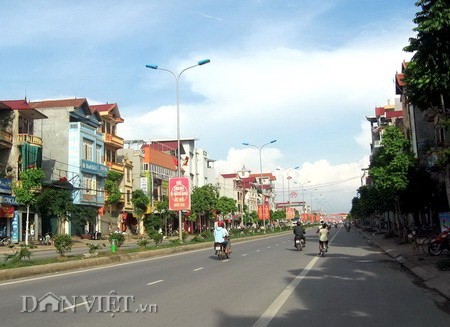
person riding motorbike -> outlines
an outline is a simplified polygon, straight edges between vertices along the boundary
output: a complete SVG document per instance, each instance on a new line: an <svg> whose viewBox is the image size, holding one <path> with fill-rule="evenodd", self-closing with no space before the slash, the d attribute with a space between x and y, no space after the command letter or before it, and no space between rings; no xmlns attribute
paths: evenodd
<svg viewBox="0 0 450 327"><path fill-rule="evenodd" d="M295 243L295 239L298 238L303 240L304 247L305 245L306 247L306 240L304 234L305 234L305 230L302 226L302 225L301 221L298 221L297 224L298 225L294 227L293 232L295 236L294 239L294 246L296 245Z"/></svg>
<svg viewBox="0 0 450 327"><path fill-rule="evenodd" d="M223 248L225 249L225 253L229 253L230 245L228 240L229 234L226 228L224 228L224 223L223 221L219 221L214 231L214 239L215 243L219 243L222 244Z"/></svg>
<svg viewBox="0 0 450 327"><path fill-rule="evenodd" d="M323 222L316 232L317 233L319 234L319 255L323 254L321 253L323 252L327 252L328 248L328 239L329 229L326 223L324 222Z"/></svg>

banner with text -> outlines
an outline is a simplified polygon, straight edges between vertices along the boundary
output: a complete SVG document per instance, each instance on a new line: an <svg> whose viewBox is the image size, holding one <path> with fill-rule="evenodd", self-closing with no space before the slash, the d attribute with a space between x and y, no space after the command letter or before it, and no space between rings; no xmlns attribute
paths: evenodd
<svg viewBox="0 0 450 327"><path fill-rule="evenodd" d="M190 189L190 182L189 178L185 177L179 177L175 178L169 178L169 210L179 211L182 210L190 210L191 206Z"/></svg>

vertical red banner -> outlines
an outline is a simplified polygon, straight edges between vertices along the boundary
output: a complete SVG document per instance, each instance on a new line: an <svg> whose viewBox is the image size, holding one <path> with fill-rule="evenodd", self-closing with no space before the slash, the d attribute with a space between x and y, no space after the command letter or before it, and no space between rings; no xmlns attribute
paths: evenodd
<svg viewBox="0 0 450 327"><path fill-rule="evenodd" d="M266 205L258 205L258 219L263 220L268 220L270 217L270 209L269 205L265 204Z"/></svg>
<svg viewBox="0 0 450 327"><path fill-rule="evenodd" d="M177 211L184 210L191 210L190 186L190 182L189 178L185 177L179 177L175 178L169 178L169 210Z"/></svg>

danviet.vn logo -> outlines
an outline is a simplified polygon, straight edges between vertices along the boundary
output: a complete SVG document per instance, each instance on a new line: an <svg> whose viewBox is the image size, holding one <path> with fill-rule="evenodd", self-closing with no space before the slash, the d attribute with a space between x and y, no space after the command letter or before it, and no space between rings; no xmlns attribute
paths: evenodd
<svg viewBox="0 0 450 327"><path fill-rule="evenodd" d="M119 295L114 290L105 295L81 295L69 296L59 295L49 292L40 297L32 295L25 295L21 296L22 302L22 308L21 312L45 312L54 313L75 312L81 309L88 312L117 313L121 313L125 312L132 313L157 313L159 307L155 304L136 304L134 295Z"/></svg>

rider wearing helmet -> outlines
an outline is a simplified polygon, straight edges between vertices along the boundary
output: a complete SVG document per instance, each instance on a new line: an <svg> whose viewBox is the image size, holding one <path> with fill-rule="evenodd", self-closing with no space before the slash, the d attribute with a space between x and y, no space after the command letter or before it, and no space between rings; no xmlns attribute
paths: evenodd
<svg viewBox="0 0 450 327"><path fill-rule="evenodd" d="M226 253L229 249L229 243L227 239L229 235L227 230L228 229L224 228L224 223L222 220L218 222L216 227L214 231L214 237L215 243L218 243L223 244L223 245L226 250Z"/></svg>
<svg viewBox="0 0 450 327"><path fill-rule="evenodd" d="M300 220L297 222L297 226L294 227L293 232L295 236L294 239L294 247L295 245L295 238L298 238L303 239L304 243L305 246L306 244L306 240L304 234L305 234L305 230L302 226L302 224Z"/></svg>

